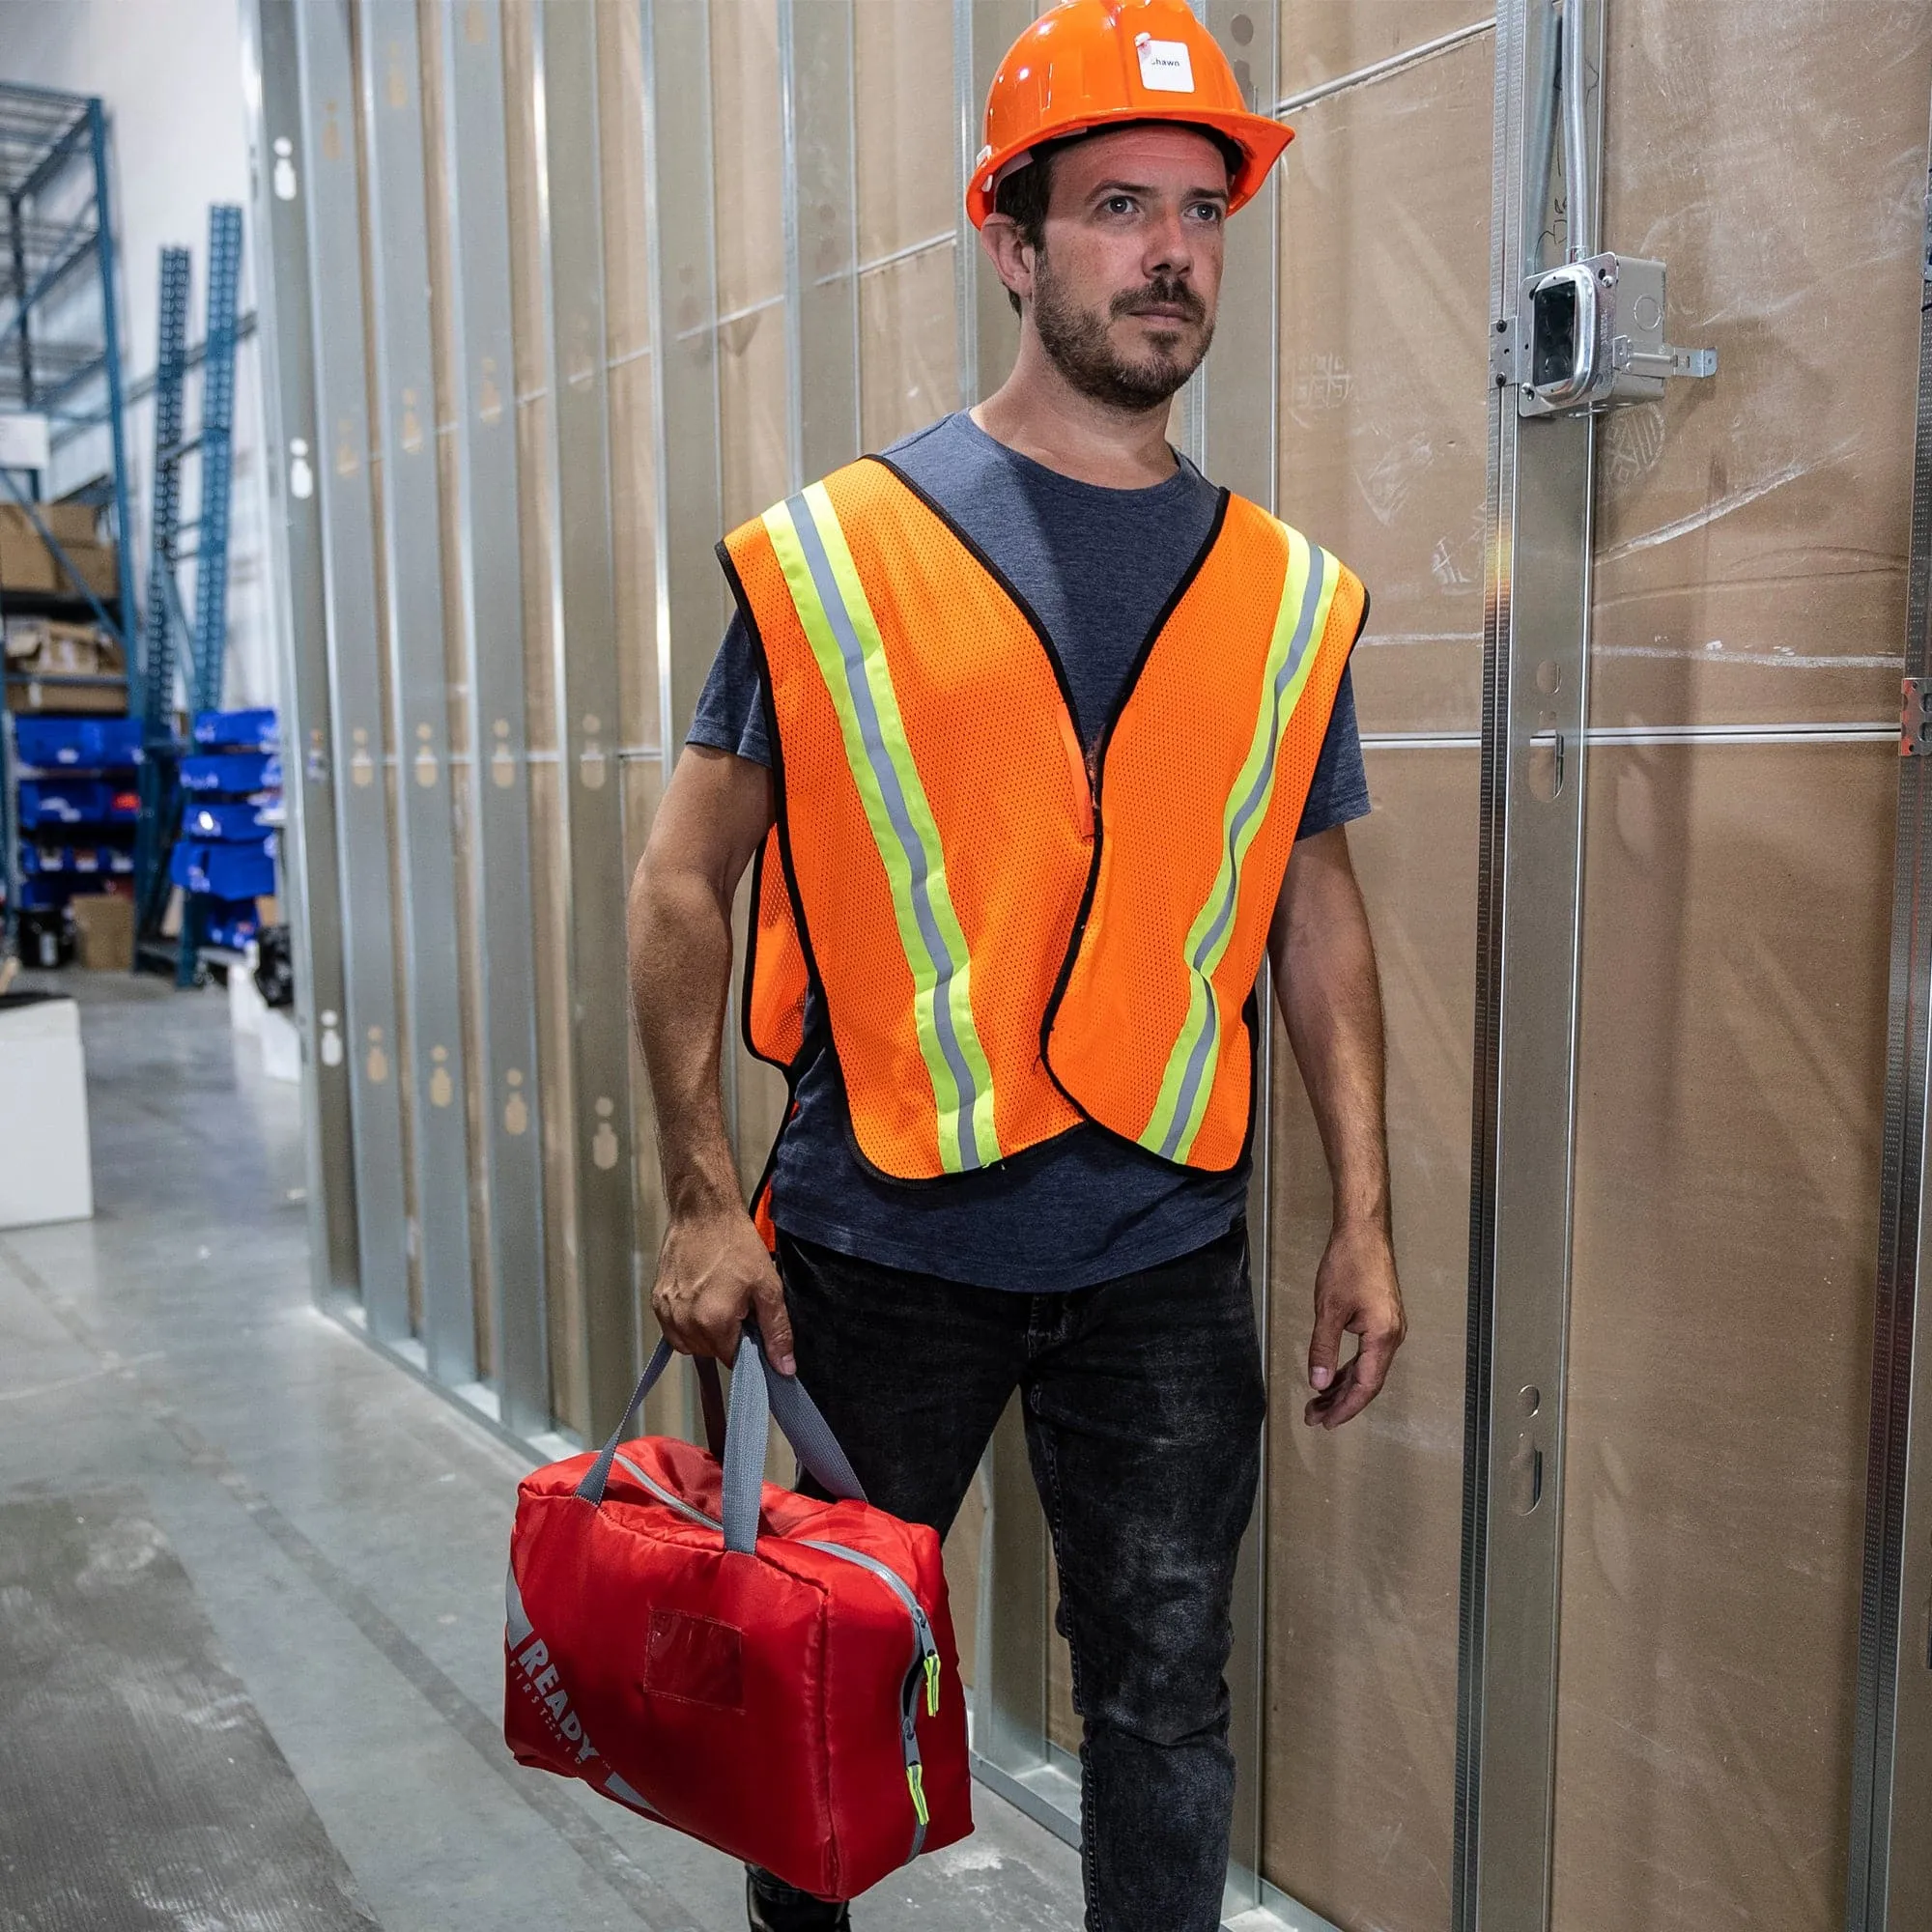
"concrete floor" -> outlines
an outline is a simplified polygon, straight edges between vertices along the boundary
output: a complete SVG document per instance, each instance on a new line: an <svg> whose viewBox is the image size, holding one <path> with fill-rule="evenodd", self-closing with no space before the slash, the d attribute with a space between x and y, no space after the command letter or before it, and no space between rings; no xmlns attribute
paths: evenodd
<svg viewBox="0 0 1932 1932"><path fill-rule="evenodd" d="M298 1092L262 1078L255 1042L231 1036L222 993L177 993L156 982L75 972L24 980L80 996L89 1073L98 1214L92 1222L0 1233L0 1505L111 1491L135 1503L181 1563L221 1665L240 1682L348 1870L356 1905L388 1932L735 1931L745 1925L739 1871L726 1861L563 1781L516 1767L500 1742L502 1573L515 1485L528 1462L310 1306ZM977 1836L928 1860L854 1909L863 1932L1072 1932L1080 1923L1078 1862L1064 1845L981 1790Z"/></svg>

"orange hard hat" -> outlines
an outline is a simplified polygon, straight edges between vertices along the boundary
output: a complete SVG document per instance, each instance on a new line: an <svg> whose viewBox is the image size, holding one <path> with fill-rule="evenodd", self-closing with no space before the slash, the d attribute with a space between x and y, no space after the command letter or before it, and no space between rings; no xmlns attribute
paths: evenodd
<svg viewBox="0 0 1932 1932"><path fill-rule="evenodd" d="M1249 201L1293 136L1287 126L1248 109L1233 71L1215 41L1183 0L1065 0L1037 18L1009 48L993 80L986 106L984 137L967 191L967 213L977 229L991 212L998 179L1038 144L1120 123L1153 120L1197 126L1223 135L1237 145L1243 158L1230 185L1230 212Z"/></svg>

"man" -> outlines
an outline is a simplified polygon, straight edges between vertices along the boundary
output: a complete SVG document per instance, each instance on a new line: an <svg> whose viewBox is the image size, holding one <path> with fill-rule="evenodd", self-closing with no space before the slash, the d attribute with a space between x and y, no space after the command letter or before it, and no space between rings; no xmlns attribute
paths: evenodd
<svg viewBox="0 0 1932 1932"><path fill-rule="evenodd" d="M1181 0L1068 0L1022 36L995 82L969 209L1022 321L1014 372L995 396L780 504L720 546L740 603L636 877L630 911L635 1007L656 1100L669 1216L652 1306L674 1347L729 1360L748 1314L780 1371L804 1377L875 1504L946 1533L1014 1390L1054 1543L1083 1722L1083 1855L1091 1932L1205 1932L1218 1924L1235 1783L1224 1672L1236 1549L1255 1499L1264 1394L1242 1222L1252 1133L1253 981L1264 948L1333 1175L1334 1225L1316 1284L1308 1422L1337 1428L1374 1399L1405 1332L1388 1220L1380 997L1344 825L1369 809L1346 668L1366 595L1335 558L1202 478L1164 440L1169 402L1210 345L1228 213L1253 192L1291 136L1244 108L1231 71ZM788 1073L794 1100L753 1220L741 1199L719 1094L734 889L760 853L747 1037ZM751 1924L777 1932L849 1926L848 1912L751 1874Z"/></svg>

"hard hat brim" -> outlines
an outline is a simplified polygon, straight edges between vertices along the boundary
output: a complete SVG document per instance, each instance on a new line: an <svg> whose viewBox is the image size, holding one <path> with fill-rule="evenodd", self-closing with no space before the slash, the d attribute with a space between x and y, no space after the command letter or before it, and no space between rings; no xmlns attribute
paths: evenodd
<svg viewBox="0 0 1932 1932"><path fill-rule="evenodd" d="M1192 102L1170 107L1137 103L1130 107L1071 119L1065 125L1037 128L1030 138L984 156L978 162L966 192L966 210L974 228L980 229L994 209L997 180L1015 162L1038 146L1132 123L1164 122L1214 131L1233 141L1245 158L1230 183L1229 213L1236 212L1255 195L1294 136L1293 128L1264 115L1205 110Z"/></svg>

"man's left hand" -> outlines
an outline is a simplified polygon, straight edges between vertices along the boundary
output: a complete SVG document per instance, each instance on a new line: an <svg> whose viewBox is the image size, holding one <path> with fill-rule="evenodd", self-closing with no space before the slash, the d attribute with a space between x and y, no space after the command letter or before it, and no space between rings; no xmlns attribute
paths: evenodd
<svg viewBox="0 0 1932 1932"><path fill-rule="evenodd" d="M1307 1425L1335 1429L1362 1411L1381 1389L1395 1355L1406 1336L1406 1324L1389 1231L1376 1222L1361 1222L1334 1228L1317 1276L1315 1326L1309 1351L1310 1380L1317 1393L1305 1408ZM1359 1337L1359 1350L1345 1365L1338 1362L1343 1334L1351 1333Z"/></svg>

